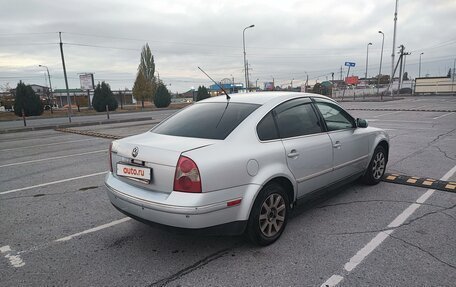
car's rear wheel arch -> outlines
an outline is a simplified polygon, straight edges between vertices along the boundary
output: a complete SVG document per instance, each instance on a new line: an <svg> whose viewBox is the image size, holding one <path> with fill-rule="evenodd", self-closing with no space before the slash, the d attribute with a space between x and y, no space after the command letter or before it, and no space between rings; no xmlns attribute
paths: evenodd
<svg viewBox="0 0 456 287"><path fill-rule="evenodd" d="M265 186L271 183L275 183L281 186L286 191L290 205L294 204L295 194L293 185L289 179L285 177L277 177L268 181L265 185Z"/></svg>

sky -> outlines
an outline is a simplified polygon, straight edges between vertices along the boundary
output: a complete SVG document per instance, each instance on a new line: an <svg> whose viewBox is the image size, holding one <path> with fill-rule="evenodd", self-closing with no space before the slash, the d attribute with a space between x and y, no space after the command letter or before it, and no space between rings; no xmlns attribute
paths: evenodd
<svg viewBox="0 0 456 287"><path fill-rule="evenodd" d="M274 80L276 86L302 85L308 75L310 83L330 80L333 72L335 80L346 75L345 61L355 62L356 66L350 70L350 75L364 77L368 54L368 77L379 74L382 39L379 29L385 33L381 74L391 74L395 0L324 0L288 1L264 0L260 1L146 0L142 1L102 0L0 0L0 89L6 86L15 87L20 80L28 84L48 85L43 64L49 68L53 89L63 89L65 85L59 45L59 31L62 38L69 88L80 88L79 73L94 73L95 82L107 81L113 90L132 88L139 64L142 45L148 43L154 56L156 73L172 92L184 92L202 85L208 86L212 83L197 67L203 68L216 81L232 79L237 83L244 83L243 44L243 30L252 24L256 26L245 30L246 57L248 61L250 80L259 86ZM456 60L456 0L398 0L398 12L396 46L403 45L410 55L406 57L406 70L412 78L418 77L421 52L421 76L445 76Z"/></svg>

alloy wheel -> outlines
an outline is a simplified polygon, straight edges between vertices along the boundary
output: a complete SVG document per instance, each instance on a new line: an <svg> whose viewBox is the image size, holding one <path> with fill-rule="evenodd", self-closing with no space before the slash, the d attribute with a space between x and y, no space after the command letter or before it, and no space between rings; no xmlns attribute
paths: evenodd
<svg viewBox="0 0 456 287"><path fill-rule="evenodd" d="M382 176L384 172L385 168L385 157L383 153L382 152L378 152L375 157L373 163L372 168L372 172L374 179L379 180Z"/></svg>
<svg viewBox="0 0 456 287"><path fill-rule="evenodd" d="M286 211L286 207L285 202L283 198L280 194L274 193L265 199L261 207L259 219L260 229L263 235L267 237L271 237L275 236L279 232L280 232L283 226L285 221Z"/></svg>

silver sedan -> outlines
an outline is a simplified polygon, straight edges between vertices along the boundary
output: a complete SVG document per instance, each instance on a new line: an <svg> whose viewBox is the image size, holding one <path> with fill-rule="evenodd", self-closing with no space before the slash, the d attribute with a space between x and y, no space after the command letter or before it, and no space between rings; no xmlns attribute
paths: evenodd
<svg viewBox="0 0 456 287"><path fill-rule="evenodd" d="M377 184L384 174L388 158L389 137L382 129L370 127L364 119L355 119L330 98L314 94L282 92L266 92L232 95L230 99L222 96L203 100L180 111L145 133L113 141L110 146L110 171L105 180L110 200L118 210L135 219L160 226L211 233L238 234L245 233L252 242L261 245L271 244L280 237L284 230L292 208L302 199L311 193L359 179L368 184Z"/></svg>

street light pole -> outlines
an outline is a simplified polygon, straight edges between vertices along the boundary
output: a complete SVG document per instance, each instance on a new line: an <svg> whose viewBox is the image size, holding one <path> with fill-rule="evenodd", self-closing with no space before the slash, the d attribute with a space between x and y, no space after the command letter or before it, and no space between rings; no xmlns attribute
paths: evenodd
<svg viewBox="0 0 456 287"><path fill-rule="evenodd" d="M391 74L390 84L391 90L391 97L393 97L393 88L394 74L395 54L396 36L397 17L398 0L396 0L395 4L394 23L393 42L392 48L392 52L391 57L392 55Z"/></svg>
<svg viewBox="0 0 456 287"><path fill-rule="evenodd" d="M383 50L384 46L384 33L382 31L378 31L378 33L382 34L382 45L381 50L380 65L378 77L377 86L377 96L379 93L379 88L381 75L382 65ZM383 92L381 95L381 102L383 99Z"/></svg>
<svg viewBox="0 0 456 287"><path fill-rule="evenodd" d="M52 98L52 87L50 75L48 67L43 65L39 65L39 67L43 67L46 68L48 76L49 82L49 86L50 90L49 92L48 101L50 105L50 110L52 115L53 111L52 104L51 100Z"/></svg>
<svg viewBox="0 0 456 287"><path fill-rule="evenodd" d="M245 33L246 29L252 28L256 26L252 24L252 25L249 26L244 28L243 31L243 46L244 64L245 80L246 86L246 90L248 93L248 69L246 59L245 41Z"/></svg>
<svg viewBox="0 0 456 287"><path fill-rule="evenodd" d="M373 44L372 43L368 43L367 46L366 62L366 67L365 78L367 81L368 66L368 58L369 50L369 46Z"/></svg>
<svg viewBox="0 0 456 287"><path fill-rule="evenodd" d="M418 78L422 77L421 76L421 58L424 53L425 52L421 52L419 58L419 77Z"/></svg>

